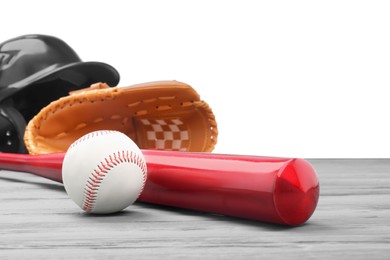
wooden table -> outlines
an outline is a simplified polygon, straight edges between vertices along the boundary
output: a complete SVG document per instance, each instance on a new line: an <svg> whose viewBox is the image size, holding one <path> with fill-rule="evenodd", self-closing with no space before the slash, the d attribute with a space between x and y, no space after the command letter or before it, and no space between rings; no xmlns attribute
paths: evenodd
<svg viewBox="0 0 390 260"><path fill-rule="evenodd" d="M0 170L0 259L72 259L76 258L91 259L157 259L346 259L390 259L390 159L309 159L316 170L320 180L321 193L319 203L312 217L304 225L297 227L288 227L193 211L140 203L136 203L120 213L107 216L95 216L82 213L68 197L62 185L33 175Z"/></svg>

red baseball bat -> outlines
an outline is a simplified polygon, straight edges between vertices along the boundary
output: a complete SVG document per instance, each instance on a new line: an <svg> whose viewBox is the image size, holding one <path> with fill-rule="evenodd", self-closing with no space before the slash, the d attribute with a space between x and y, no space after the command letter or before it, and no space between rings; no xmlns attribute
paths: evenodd
<svg viewBox="0 0 390 260"><path fill-rule="evenodd" d="M148 174L147 181L138 201L220 214L225 215L293 226L305 223L315 211L319 197L319 182L315 170L306 160L295 158L284 158L204 153L177 152L150 150L142 150L147 164ZM27 172L62 183L62 164L65 153L38 155L32 155L0 153L0 168L10 170Z"/></svg>

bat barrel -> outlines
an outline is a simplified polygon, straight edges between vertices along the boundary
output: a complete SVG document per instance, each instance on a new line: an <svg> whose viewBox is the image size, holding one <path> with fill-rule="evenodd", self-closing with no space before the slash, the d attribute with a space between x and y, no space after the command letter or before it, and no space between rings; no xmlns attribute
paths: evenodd
<svg viewBox="0 0 390 260"><path fill-rule="evenodd" d="M253 156L206 154L207 153L186 153L151 151L144 151L148 169L148 179L139 201L215 213L220 214L294 226L302 224L308 220L315 210L319 196L319 182L314 169L307 161L302 159L276 158Z"/></svg>

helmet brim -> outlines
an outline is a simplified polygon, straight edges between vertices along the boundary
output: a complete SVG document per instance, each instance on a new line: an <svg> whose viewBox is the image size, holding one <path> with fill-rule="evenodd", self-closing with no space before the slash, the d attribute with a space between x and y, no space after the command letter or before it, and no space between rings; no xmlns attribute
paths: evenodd
<svg viewBox="0 0 390 260"><path fill-rule="evenodd" d="M118 84L120 77L116 69L106 63L96 62L77 62L64 65L56 64L46 68L24 79L4 87L0 92L0 101L24 89L39 85L40 83L53 81L58 79L69 82L69 91L89 87L92 83L103 82L111 86L115 86ZM57 88L54 84L52 88Z"/></svg>

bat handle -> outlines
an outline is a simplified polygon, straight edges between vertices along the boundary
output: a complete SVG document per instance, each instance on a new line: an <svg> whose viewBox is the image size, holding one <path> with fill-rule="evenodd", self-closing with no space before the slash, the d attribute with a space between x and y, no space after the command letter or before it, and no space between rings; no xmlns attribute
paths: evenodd
<svg viewBox="0 0 390 260"><path fill-rule="evenodd" d="M63 153L59 153L36 155L17 154L5 153L0 153L0 168L2 169L15 171L32 173L36 175L62 183L62 164L65 154Z"/></svg>

